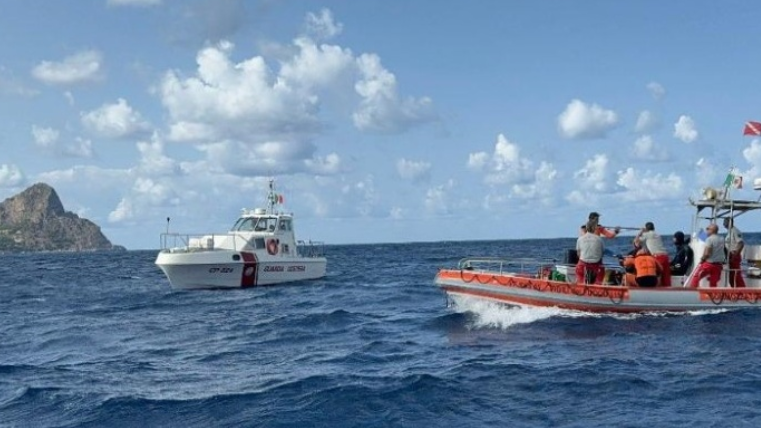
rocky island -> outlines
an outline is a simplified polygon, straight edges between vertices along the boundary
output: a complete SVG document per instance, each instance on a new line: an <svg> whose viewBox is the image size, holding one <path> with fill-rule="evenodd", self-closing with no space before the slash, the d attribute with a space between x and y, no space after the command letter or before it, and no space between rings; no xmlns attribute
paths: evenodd
<svg viewBox="0 0 761 428"><path fill-rule="evenodd" d="M96 224L73 213L65 210L55 190L47 184L37 183L18 194L7 199L0 204L0 252L74 251L124 250L123 247L112 245Z"/></svg>

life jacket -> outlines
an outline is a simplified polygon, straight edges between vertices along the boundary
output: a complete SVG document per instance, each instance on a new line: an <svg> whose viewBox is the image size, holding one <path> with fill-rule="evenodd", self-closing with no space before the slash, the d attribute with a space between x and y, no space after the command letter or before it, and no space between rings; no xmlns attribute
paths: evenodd
<svg viewBox="0 0 761 428"><path fill-rule="evenodd" d="M658 276L659 266L656 260L653 256L649 255L639 255L634 258L634 264L636 271L636 277L649 276Z"/></svg>

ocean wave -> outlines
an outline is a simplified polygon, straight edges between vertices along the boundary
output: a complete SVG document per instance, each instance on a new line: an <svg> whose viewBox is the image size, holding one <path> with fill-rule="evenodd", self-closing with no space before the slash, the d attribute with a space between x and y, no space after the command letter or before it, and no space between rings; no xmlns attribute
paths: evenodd
<svg viewBox="0 0 761 428"><path fill-rule="evenodd" d="M2 267L0 314L0 426L80 427L163 426L201 427L358 426L562 426L567 427L728 425L753 427L761 422L756 409L761 378L753 365L761 356L761 341L752 333L761 327L761 313L755 309L727 312L719 310L680 314L610 315L542 308L531 309L467 299L447 305L446 295L432 283L438 264L470 254L500 255L516 251L551 256L546 248L562 248L566 241L507 241L330 247L329 276L321 281L241 290L174 291L153 263L156 252L126 252L117 259L101 254L70 256L44 255L9 257ZM38 265L67 266L63 269L36 271Z"/></svg>

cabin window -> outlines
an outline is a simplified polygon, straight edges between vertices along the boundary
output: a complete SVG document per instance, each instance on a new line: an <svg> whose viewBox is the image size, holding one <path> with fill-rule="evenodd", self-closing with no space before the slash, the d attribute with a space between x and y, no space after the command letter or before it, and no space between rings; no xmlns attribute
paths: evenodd
<svg viewBox="0 0 761 428"><path fill-rule="evenodd" d="M258 218L258 222L256 224L255 231L266 231L267 227L267 219L265 218Z"/></svg>
<svg viewBox="0 0 761 428"><path fill-rule="evenodd" d="M265 243L264 238L255 238L254 242L255 246L255 249L264 249L265 247Z"/></svg>
<svg viewBox="0 0 761 428"><path fill-rule="evenodd" d="M291 229L291 220L289 219L280 219L278 229L281 231L290 231Z"/></svg>
<svg viewBox="0 0 761 428"><path fill-rule="evenodd" d="M245 219L243 218L239 218L235 223L230 230L232 231L236 231L239 230L241 223L245 221Z"/></svg>
<svg viewBox="0 0 761 428"><path fill-rule="evenodd" d="M236 230L241 231L249 231L253 230L254 225L253 220L252 218L246 218L241 222L239 222L239 224Z"/></svg>

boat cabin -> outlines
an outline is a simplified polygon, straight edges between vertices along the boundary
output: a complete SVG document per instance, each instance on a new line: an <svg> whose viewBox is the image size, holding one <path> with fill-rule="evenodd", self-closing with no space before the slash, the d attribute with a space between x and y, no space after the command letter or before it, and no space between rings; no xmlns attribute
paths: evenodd
<svg viewBox="0 0 761 428"><path fill-rule="evenodd" d="M215 237L213 244L215 248L221 248L239 250L265 250L270 256L297 256L297 251L293 226L293 219L291 214L271 211L261 208L251 210L244 209L241 216L231 228L228 235Z"/></svg>
<svg viewBox="0 0 761 428"><path fill-rule="evenodd" d="M277 231L282 232L287 232L292 231L292 217L284 214L269 214L263 209L259 208L251 212L245 212L236 222L229 231L232 232L265 232L273 233Z"/></svg>

